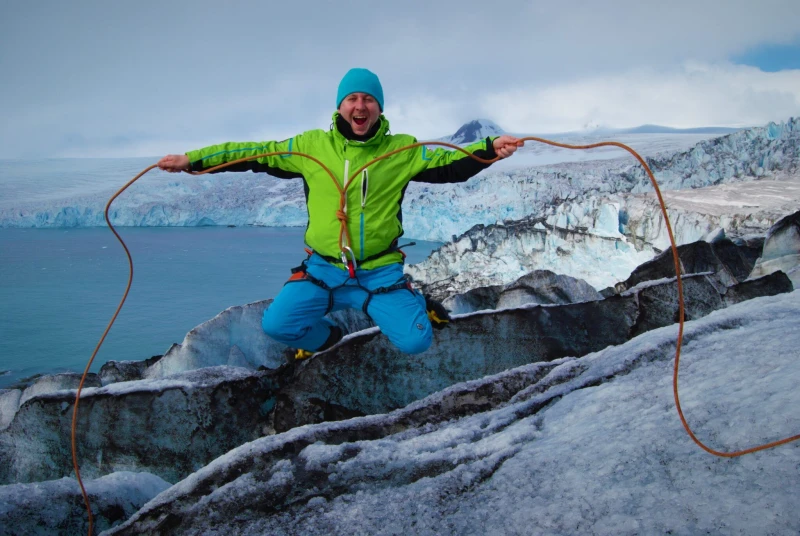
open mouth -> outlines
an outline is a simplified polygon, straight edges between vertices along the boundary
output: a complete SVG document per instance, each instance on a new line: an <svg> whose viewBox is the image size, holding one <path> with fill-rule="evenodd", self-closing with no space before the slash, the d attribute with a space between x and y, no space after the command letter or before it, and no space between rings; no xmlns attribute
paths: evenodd
<svg viewBox="0 0 800 536"><path fill-rule="evenodd" d="M363 116L353 116L353 122L357 125L361 126L367 123L367 117Z"/></svg>

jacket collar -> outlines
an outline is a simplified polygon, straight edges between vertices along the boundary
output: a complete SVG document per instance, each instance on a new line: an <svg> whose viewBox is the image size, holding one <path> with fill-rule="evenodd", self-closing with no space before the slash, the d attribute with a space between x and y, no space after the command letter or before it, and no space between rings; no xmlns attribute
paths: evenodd
<svg viewBox="0 0 800 536"><path fill-rule="evenodd" d="M364 145L370 145L374 143L379 143L388 132L389 128L389 123L385 116L381 115L375 124L367 134L368 138L364 139L360 136L354 134L350 126L340 115L338 111L333 114L333 123L331 128L336 135L344 139L358 142Z"/></svg>

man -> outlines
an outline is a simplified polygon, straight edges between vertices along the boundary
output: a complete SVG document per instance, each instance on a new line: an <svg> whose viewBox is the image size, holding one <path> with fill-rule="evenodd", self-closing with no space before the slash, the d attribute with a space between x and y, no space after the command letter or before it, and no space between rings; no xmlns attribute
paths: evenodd
<svg viewBox="0 0 800 536"><path fill-rule="evenodd" d="M314 251L297 269L262 317L262 327L270 337L298 350L297 359L328 348L343 338L341 329L324 316L329 312L347 308L362 308L393 344L406 354L425 351L432 342L431 318L443 327L447 314L440 306L429 314L425 298L407 284L403 274L403 255L397 246L397 239L403 234L401 204L408 181L435 183L463 182L487 167L459 151L421 147L399 152L370 166L353 179L358 182L347 189L343 203L341 191L352 173L375 158L417 141L409 135L390 135L388 120L383 116L384 98L381 83L376 75L368 70L356 68L347 72L338 86L336 107L330 131L312 130L279 142L231 142L160 159L158 166L165 171L203 170L227 162L261 154L281 151L307 154L320 160L337 176L338 186L320 165L308 158L295 154L271 156L236 164L223 170L265 172L280 178L303 178L309 218L304 242ZM511 135L485 139L468 146L467 150L484 159L506 158L524 143Z"/></svg>

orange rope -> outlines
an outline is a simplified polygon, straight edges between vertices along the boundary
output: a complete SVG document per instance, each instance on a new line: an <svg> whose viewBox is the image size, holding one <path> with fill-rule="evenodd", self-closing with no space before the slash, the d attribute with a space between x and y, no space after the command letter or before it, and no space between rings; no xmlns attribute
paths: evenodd
<svg viewBox="0 0 800 536"><path fill-rule="evenodd" d="M74 471L81 490L88 515L89 527L89 535L92 535L93 517L89 498L81 478L77 457L76 434L78 411L81 393L90 368L100 348L123 306L132 284L133 272L133 260L126 245L111 223L108 215L111 204L121 193L142 176L157 166L152 165L141 172L116 193L107 203L104 212L107 224L124 248L129 264L129 277L125 291L118 306L89 359L78 386L73 411L71 429L71 448Z"/></svg>
<svg viewBox="0 0 800 536"><path fill-rule="evenodd" d="M675 269L679 302L679 326L676 344L673 379L673 391L676 408L683 426L690 437L700 448L713 455L731 458L771 448L800 439L798 435L743 450L731 452L721 452L707 446L697 438L686 421L681 407L678 390L678 376L685 318L683 288L679 255L664 200L653 173L645 161L635 150L620 142L607 141L584 145L575 145L562 143L537 137L522 137L520 141L534 141L557 147L571 149L589 149L606 146L614 146L628 151L644 168L655 191L668 232ZM295 155L308 158L320 165L330 176L340 194L340 206L336 213L337 218L341 224L339 243L342 248L351 244L351 237L347 225L348 219L345 211L346 193L356 176L371 165L400 152L422 146L437 145L444 146L459 151L484 164L490 164L500 159L499 157L489 160L478 157L459 146L444 142L419 142L392 151L374 159L355 171L343 187L329 168L316 158L304 153L285 151L265 153L232 161L198 172L190 172L194 175L200 175L223 169L234 164L270 156L285 155ZM131 255L126 245L111 223L109 217L109 209L113 201L132 184L145 174L158 166L154 164L143 170L111 197L105 208L105 218L108 226L123 246L129 262L129 277L126 289L116 310L90 358L77 389L73 412L71 434L73 464L76 476L82 492L89 519L89 534L92 535L93 517L90 502L81 478L77 460L76 433L79 400L86 377L97 353L121 309L131 288L133 273L133 264Z"/></svg>

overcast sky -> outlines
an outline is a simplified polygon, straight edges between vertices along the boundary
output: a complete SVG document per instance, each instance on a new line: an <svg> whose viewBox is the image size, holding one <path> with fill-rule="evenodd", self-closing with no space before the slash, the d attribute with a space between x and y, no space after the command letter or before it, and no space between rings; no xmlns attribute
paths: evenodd
<svg viewBox="0 0 800 536"><path fill-rule="evenodd" d="M451 134L468 119L488 117L510 132L541 134L571 131L590 125L629 127L650 123L676 127L760 125L800 115L800 0L670 0L464 1L250 1L0 0L0 93L4 116L0 124L0 158L73 156L151 156L184 151L217 142L281 139L305 130L329 127L339 79L351 67L368 67L381 77L391 130L429 139Z"/></svg>

